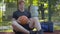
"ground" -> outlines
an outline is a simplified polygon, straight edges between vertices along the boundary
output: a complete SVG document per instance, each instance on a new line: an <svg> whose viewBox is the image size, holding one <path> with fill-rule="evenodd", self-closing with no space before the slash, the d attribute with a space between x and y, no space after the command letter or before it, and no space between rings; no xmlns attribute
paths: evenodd
<svg viewBox="0 0 60 34"><path fill-rule="evenodd" d="M44 34L60 34L60 31L58 30L57 30L53 32L44 32ZM5 32L0 32L0 34L14 34L14 32L9 32L11 33Z"/></svg>
<svg viewBox="0 0 60 34"><path fill-rule="evenodd" d="M46 32L43 34L60 34L60 31L58 30L57 30L53 32Z"/></svg>

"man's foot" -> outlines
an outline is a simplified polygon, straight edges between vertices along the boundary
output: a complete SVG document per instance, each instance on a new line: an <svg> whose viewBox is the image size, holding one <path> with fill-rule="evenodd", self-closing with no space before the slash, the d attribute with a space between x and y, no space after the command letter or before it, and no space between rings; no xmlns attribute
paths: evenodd
<svg viewBox="0 0 60 34"><path fill-rule="evenodd" d="M41 31L37 31L37 34L44 34L43 31L44 30L39 30Z"/></svg>
<svg viewBox="0 0 60 34"><path fill-rule="evenodd" d="M38 32L36 31L30 31L30 34L36 34Z"/></svg>

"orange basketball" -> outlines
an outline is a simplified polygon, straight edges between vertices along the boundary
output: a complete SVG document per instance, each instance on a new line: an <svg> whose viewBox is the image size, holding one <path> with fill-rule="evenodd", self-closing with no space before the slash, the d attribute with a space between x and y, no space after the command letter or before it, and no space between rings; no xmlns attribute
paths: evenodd
<svg viewBox="0 0 60 34"><path fill-rule="evenodd" d="M20 16L19 19L19 21L22 23L19 23L23 25L27 24L28 20L28 17L24 16Z"/></svg>

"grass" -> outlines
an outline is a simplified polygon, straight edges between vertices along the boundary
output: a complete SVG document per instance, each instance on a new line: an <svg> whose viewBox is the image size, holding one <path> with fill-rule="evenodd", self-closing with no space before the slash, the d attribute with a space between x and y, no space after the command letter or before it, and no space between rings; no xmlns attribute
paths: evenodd
<svg viewBox="0 0 60 34"><path fill-rule="evenodd" d="M9 29L5 30L0 30L0 32L13 32L13 30L12 29Z"/></svg>
<svg viewBox="0 0 60 34"><path fill-rule="evenodd" d="M12 22L10 21L2 21L4 22L0 22L0 26L7 26L12 24Z"/></svg>
<svg viewBox="0 0 60 34"><path fill-rule="evenodd" d="M56 25L54 26L54 30L60 30L60 26Z"/></svg>
<svg viewBox="0 0 60 34"><path fill-rule="evenodd" d="M10 21L2 21L4 22L0 22L0 26L11 26L12 22ZM1 30L0 28L0 32L13 32L12 28L9 27L9 29L3 29Z"/></svg>

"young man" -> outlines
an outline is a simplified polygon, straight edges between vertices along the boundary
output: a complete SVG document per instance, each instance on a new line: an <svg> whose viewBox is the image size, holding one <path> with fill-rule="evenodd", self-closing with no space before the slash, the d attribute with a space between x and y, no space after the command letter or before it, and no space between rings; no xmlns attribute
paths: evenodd
<svg viewBox="0 0 60 34"><path fill-rule="evenodd" d="M31 28L35 27L31 25L35 24L30 21L32 21L30 12L26 11L25 12L24 5L24 0L21 0L17 3L19 3L18 7L19 5L19 9L15 12L13 14L13 21L12 19L13 23L12 24L14 32L16 33L14 34L30 34L32 33L28 30L31 30ZM29 19L28 23L26 25L22 25L17 22L19 22L18 18L21 16L24 16L23 15L27 16ZM38 33L40 30L39 28ZM38 24L37 23L37 25L38 25Z"/></svg>

